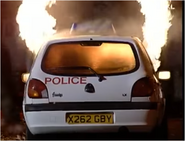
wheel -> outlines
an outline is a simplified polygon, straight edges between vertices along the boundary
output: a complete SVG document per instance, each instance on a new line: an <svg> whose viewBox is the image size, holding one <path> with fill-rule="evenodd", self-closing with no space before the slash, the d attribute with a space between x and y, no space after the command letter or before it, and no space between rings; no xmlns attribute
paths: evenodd
<svg viewBox="0 0 185 141"><path fill-rule="evenodd" d="M30 131L28 127L26 127L26 140L31 140L35 139L35 137Z"/></svg>
<svg viewBox="0 0 185 141"><path fill-rule="evenodd" d="M153 138L157 139L158 140L167 140L168 138L168 128L167 119L165 115L160 125L155 128L152 133Z"/></svg>
<svg viewBox="0 0 185 141"><path fill-rule="evenodd" d="M33 135L30 131L28 127L26 127L26 140L46 140L49 138L47 137L51 137L44 134L37 135Z"/></svg>

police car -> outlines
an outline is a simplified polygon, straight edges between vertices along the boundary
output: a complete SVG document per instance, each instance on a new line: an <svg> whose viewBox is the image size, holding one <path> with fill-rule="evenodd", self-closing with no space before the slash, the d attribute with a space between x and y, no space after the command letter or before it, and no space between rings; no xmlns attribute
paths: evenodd
<svg viewBox="0 0 185 141"><path fill-rule="evenodd" d="M163 118L165 106L165 98L161 90L161 87L149 57L142 43L138 38L134 37L104 36L74 36L63 38L59 34L46 42L40 50L34 62L29 74L23 76L27 78L25 88L23 104L23 112L27 127L27 139L37 134L82 132L83 133L88 132L116 132L120 131L139 132L149 132L160 126Z"/></svg>

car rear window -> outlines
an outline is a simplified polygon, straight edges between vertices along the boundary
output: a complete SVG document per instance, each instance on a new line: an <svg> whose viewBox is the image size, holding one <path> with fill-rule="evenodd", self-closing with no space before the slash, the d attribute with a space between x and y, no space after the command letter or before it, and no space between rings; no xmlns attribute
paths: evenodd
<svg viewBox="0 0 185 141"><path fill-rule="evenodd" d="M111 75L129 72L134 70L136 67L137 63L135 55L131 44L127 43L109 42L98 42L92 41L94 42L87 41L89 42L83 42L63 43L59 43L50 45L47 49L43 58L41 66L42 69L45 73L57 75L69 75L76 76L83 75L81 76L88 75L94 75L94 74L91 70L95 71L97 74L106 75Z"/></svg>

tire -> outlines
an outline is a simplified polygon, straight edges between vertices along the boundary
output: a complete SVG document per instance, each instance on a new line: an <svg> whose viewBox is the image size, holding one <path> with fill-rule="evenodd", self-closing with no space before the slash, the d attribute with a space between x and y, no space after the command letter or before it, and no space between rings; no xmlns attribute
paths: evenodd
<svg viewBox="0 0 185 141"><path fill-rule="evenodd" d="M153 138L159 140L167 140L168 138L168 128L167 119L165 115L160 125L155 128L152 133Z"/></svg>
<svg viewBox="0 0 185 141"><path fill-rule="evenodd" d="M33 135L30 131L28 127L26 127L26 140L47 140L48 138L49 137L44 134L37 135Z"/></svg>
<svg viewBox="0 0 185 141"><path fill-rule="evenodd" d="M26 140L34 140L35 139L35 135L33 135L30 131L28 127L26 127Z"/></svg>

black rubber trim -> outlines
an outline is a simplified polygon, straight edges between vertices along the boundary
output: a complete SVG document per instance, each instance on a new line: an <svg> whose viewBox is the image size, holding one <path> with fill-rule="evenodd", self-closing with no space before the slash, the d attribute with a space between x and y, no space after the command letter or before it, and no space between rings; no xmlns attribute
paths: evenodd
<svg viewBox="0 0 185 141"><path fill-rule="evenodd" d="M155 102L60 102L62 103L58 103L52 104L54 103L42 104L26 104L25 107L25 112L38 111L63 111L80 110L127 110L144 109L157 109L157 103Z"/></svg>

